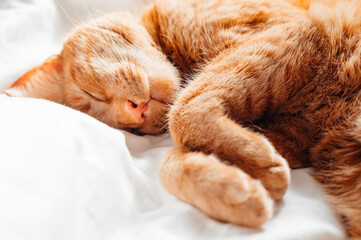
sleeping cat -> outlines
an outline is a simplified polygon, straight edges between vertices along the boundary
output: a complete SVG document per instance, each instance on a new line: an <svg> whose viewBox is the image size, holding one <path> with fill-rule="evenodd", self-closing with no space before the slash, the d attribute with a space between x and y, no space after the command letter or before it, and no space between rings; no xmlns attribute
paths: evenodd
<svg viewBox="0 0 361 240"><path fill-rule="evenodd" d="M342 220L349 235L356 238L361 236L361 17L361 4L356 0L322 1L278 0L158 0L143 11L141 23L129 14L119 13L108 15L76 28L67 39L60 55L55 56L22 77L5 93L11 96L25 96L45 98L64 104L89 114L111 126L141 134L158 134L165 131L168 118L168 128L175 145L160 167L160 179L165 188L180 199L195 206L215 219L256 228L271 218L274 201L282 198L289 185L290 175L288 164L292 167L314 166L315 177L324 187Z"/></svg>

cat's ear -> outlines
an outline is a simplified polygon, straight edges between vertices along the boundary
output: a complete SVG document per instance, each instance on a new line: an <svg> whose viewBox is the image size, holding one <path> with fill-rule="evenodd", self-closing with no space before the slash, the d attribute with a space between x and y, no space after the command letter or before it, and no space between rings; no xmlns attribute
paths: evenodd
<svg viewBox="0 0 361 240"><path fill-rule="evenodd" d="M16 97L26 97L41 98L49 100L60 103L63 103L63 90L62 71L63 73L62 59L60 55L52 55L42 64L32 69L26 73L22 76L7 89L4 93L9 96Z"/></svg>

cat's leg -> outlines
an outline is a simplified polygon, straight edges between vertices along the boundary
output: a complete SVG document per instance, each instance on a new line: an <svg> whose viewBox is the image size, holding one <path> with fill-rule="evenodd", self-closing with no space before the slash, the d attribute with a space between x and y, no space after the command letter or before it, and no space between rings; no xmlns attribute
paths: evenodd
<svg viewBox="0 0 361 240"><path fill-rule="evenodd" d="M361 117L358 121L354 122L347 127L343 127L329 132L324 137L311 151L312 160L315 166L315 177L323 186L328 195L331 202L336 210L340 215L345 224L347 232L354 238L361 238L361 122Z"/></svg>
<svg viewBox="0 0 361 240"><path fill-rule="evenodd" d="M273 201L269 194L259 181L255 180L245 173L236 167L227 165L221 162L213 155L208 155L201 152L191 152L184 147L176 146L171 151L161 166L159 172L161 181L164 187L171 193L183 201L193 205L201 210L208 215L218 220L229 222L240 225L254 227L259 227L272 217L273 209Z"/></svg>
<svg viewBox="0 0 361 240"><path fill-rule="evenodd" d="M211 95L204 94L197 97L180 109L176 107L172 109L170 120L170 130L174 139L177 144L186 146L192 150L197 150L209 153L214 153L222 159L227 161L240 167L253 177L260 179L271 195L276 199L280 199L284 194L288 187L290 174L287 163L277 152L269 141L263 136L250 131L228 118L221 103L221 100Z"/></svg>
<svg viewBox="0 0 361 240"><path fill-rule="evenodd" d="M273 198L280 199L284 194L289 186L290 176L290 171L287 162L277 152L270 142L263 136L243 127L231 118L232 111L243 111L243 118L249 120L253 120L261 115L264 108L262 104L267 105L267 96L261 96L256 94L252 97L251 88L247 91L241 89L249 86L241 86L240 89L230 88L225 91L222 90L222 84L231 84L226 81L222 83L219 79L223 77L212 74L209 76L219 81L203 81L203 79L196 79L185 89L171 110L169 116L169 128L173 139L178 145L185 146L193 151L201 151L207 153L213 153L221 159L238 166L253 177L259 179L270 193ZM231 109L227 102L237 100L242 109ZM251 110L252 106L247 106L243 109L244 102L254 102L258 109ZM243 84L259 84L255 81L254 83L248 82ZM257 92L257 88L252 90ZM228 74L227 72L221 75Z"/></svg>

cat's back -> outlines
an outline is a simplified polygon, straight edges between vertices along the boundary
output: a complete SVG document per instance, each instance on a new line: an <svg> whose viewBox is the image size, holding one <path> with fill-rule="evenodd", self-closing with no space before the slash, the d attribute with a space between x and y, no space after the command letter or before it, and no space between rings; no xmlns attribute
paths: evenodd
<svg viewBox="0 0 361 240"><path fill-rule="evenodd" d="M302 57L302 64L309 68L311 73L308 77L286 101L270 116L262 119L267 123L261 127L270 130L279 132L295 140L302 153L295 159L301 159L301 155L309 160L308 156L310 149L317 144L328 131L344 126L352 119L357 118L361 104L361 18L359 14L361 2L357 1L320 1L313 2L308 13L309 23L312 28L306 28L298 42L309 43L310 48L298 50ZM290 162L291 166L301 166L296 163ZM306 52L311 58L307 62Z"/></svg>
<svg viewBox="0 0 361 240"><path fill-rule="evenodd" d="M197 69L203 64L217 55L222 51L236 45L240 44L256 33L273 26L294 21L304 21L305 15L305 9L290 3L291 0L187 0L181 1L177 0L158 0L143 12L143 23L165 53L174 62L178 65L183 72L187 73L191 73L193 69Z"/></svg>

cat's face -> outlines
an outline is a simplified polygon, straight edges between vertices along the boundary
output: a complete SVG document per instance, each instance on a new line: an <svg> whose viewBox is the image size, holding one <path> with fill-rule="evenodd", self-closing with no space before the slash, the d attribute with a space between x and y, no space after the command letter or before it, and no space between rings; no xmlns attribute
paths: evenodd
<svg viewBox="0 0 361 240"><path fill-rule="evenodd" d="M142 26L128 14L114 14L96 20L89 24L81 26L73 32L65 43L62 53L65 104L86 113L115 128L132 130L137 133L154 134L160 133L164 130L166 115L180 84L178 72L155 45L150 36Z"/></svg>

